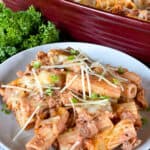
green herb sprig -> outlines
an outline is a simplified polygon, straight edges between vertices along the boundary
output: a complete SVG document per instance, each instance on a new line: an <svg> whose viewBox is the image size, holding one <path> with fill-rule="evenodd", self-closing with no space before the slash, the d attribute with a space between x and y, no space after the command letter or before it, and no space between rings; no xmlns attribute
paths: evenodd
<svg viewBox="0 0 150 150"><path fill-rule="evenodd" d="M78 103L78 100L77 99L73 97L71 100L72 103Z"/></svg>
<svg viewBox="0 0 150 150"><path fill-rule="evenodd" d="M58 75L50 75L50 78L53 83L58 83L60 79Z"/></svg>
<svg viewBox="0 0 150 150"><path fill-rule="evenodd" d="M50 87L45 90L45 94L49 96L52 96L53 92L52 88Z"/></svg>
<svg viewBox="0 0 150 150"><path fill-rule="evenodd" d="M124 73L124 69L120 66L117 71L119 74L123 74Z"/></svg>
<svg viewBox="0 0 150 150"><path fill-rule="evenodd" d="M101 95L94 93L92 93L90 98L94 100L98 99L102 99L102 100L106 99L110 99L110 97L109 96Z"/></svg>
<svg viewBox="0 0 150 150"><path fill-rule="evenodd" d="M41 66L41 62L39 61L34 61L33 64L33 68L35 69L39 69Z"/></svg>
<svg viewBox="0 0 150 150"><path fill-rule="evenodd" d="M79 53L80 52L74 49L71 49L70 52L71 55L78 55Z"/></svg>

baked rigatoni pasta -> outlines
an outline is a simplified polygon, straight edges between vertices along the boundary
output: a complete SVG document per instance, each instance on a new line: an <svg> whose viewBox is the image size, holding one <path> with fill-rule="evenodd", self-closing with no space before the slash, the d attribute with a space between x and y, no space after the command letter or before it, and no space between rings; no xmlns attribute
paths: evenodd
<svg viewBox="0 0 150 150"><path fill-rule="evenodd" d="M146 109L148 106L142 85L141 77L125 68L119 67L114 67L110 65L104 65L91 59L85 54L72 48L68 48L64 49L51 49L48 53L42 52L38 52L35 60L34 60L27 66L25 71L17 71L18 78L7 84L1 84L0 93L9 109L13 111L21 128L16 134L12 140L12 143L17 141L20 135L25 130L32 128L34 129L34 136L25 146L27 150L47 150L53 147L59 150L77 150L81 149L88 150L111 150L121 146L123 150L133 149L141 142L137 135L138 130L142 127L142 118L140 114L140 109Z"/></svg>

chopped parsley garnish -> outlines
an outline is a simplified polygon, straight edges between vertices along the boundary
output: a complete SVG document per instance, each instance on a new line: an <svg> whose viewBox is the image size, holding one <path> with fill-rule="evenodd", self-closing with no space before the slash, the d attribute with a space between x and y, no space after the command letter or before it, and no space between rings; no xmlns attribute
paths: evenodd
<svg viewBox="0 0 150 150"><path fill-rule="evenodd" d="M10 114L11 112L8 108L6 104L2 104L2 109L0 110L6 114Z"/></svg>
<svg viewBox="0 0 150 150"><path fill-rule="evenodd" d="M71 101L73 103L78 103L78 100L76 98L72 98Z"/></svg>
<svg viewBox="0 0 150 150"><path fill-rule="evenodd" d="M50 87L45 90L45 94L49 96L52 96L53 92L54 91L50 88L52 87Z"/></svg>
<svg viewBox="0 0 150 150"><path fill-rule="evenodd" d="M79 52L77 50L71 49L70 52L71 55L77 55Z"/></svg>
<svg viewBox="0 0 150 150"><path fill-rule="evenodd" d="M147 118L144 117L141 119L142 123L143 126L147 124L148 122Z"/></svg>
<svg viewBox="0 0 150 150"><path fill-rule="evenodd" d="M69 57L68 55L68 60L74 60L75 58L75 56L74 55L70 55Z"/></svg>
<svg viewBox="0 0 150 150"><path fill-rule="evenodd" d="M103 99L110 99L110 97L108 96L101 96L98 98Z"/></svg>
<svg viewBox="0 0 150 150"><path fill-rule="evenodd" d="M125 73L124 72L124 69L121 67L118 68L118 73L121 74Z"/></svg>
<svg viewBox="0 0 150 150"><path fill-rule="evenodd" d="M115 85L119 85L120 81L118 79L114 78L113 77L113 82Z"/></svg>
<svg viewBox="0 0 150 150"><path fill-rule="evenodd" d="M103 99L101 100L105 99L109 99L111 97L103 95L99 96L101 95L94 93L91 94L91 99Z"/></svg>
<svg viewBox="0 0 150 150"><path fill-rule="evenodd" d="M50 75L50 78L53 83L55 83L59 82L59 76L57 75Z"/></svg>
<svg viewBox="0 0 150 150"><path fill-rule="evenodd" d="M37 61L33 62L33 68L36 69L37 69L41 67L41 62L40 61Z"/></svg>
<svg viewBox="0 0 150 150"><path fill-rule="evenodd" d="M95 93L92 93L91 95L91 99L98 99L99 97L99 95Z"/></svg>

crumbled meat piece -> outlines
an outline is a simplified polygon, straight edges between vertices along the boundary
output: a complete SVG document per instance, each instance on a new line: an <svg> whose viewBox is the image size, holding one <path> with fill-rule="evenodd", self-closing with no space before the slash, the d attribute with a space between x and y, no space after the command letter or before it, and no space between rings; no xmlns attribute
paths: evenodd
<svg viewBox="0 0 150 150"><path fill-rule="evenodd" d="M48 104L50 109L53 108L58 107L62 105L61 100L60 102L61 97L59 92L55 91L52 95L53 96L49 96L48 99Z"/></svg>
<svg viewBox="0 0 150 150"><path fill-rule="evenodd" d="M77 128L80 130L80 135L86 138L90 138L96 135L98 132L103 130L107 128L112 126L113 125L111 121L108 116L103 113L104 114L100 114L96 116L94 115L90 115L87 111L82 109L81 111L80 109L80 114L78 110L78 119L76 121Z"/></svg>
<svg viewBox="0 0 150 150"><path fill-rule="evenodd" d="M65 104L69 104L71 99L73 98L72 93L71 91L68 90L64 91L62 94L61 92L60 98L61 102L65 105Z"/></svg>

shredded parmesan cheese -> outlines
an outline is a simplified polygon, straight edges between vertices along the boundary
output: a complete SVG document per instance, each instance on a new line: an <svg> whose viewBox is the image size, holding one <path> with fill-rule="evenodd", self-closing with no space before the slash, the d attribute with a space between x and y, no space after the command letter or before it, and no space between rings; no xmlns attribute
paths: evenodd
<svg viewBox="0 0 150 150"><path fill-rule="evenodd" d="M60 91L60 93L63 93L73 82L77 79L78 75L76 75L71 79L73 80L69 80L71 81L63 87Z"/></svg>
<svg viewBox="0 0 150 150"><path fill-rule="evenodd" d="M112 75L112 76L121 81L128 82L128 79L122 77L118 75L117 75L114 73L109 69L106 70Z"/></svg>
<svg viewBox="0 0 150 150"><path fill-rule="evenodd" d="M107 68L112 70L117 71L119 69L116 67L114 67L107 65Z"/></svg>
<svg viewBox="0 0 150 150"><path fill-rule="evenodd" d="M120 85L119 85L121 89L121 91L124 91L124 88L120 82Z"/></svg>
<svg viewBox="0 0 150 150"><path fill-rule="evenodd" d="M103 80L111 86L115 88L117 88L117 85L114 84L105 78L106 77L101 76L102 81Z"/></svg>
<svg viewBox="0 0 150 150"><path fill-rule="evenodd" d="M85 103L76 103L73 105L78 106L91 105L106 105L110 103L108 100L109 99L104 99L104 100L90 101L89 101ZM71 106L71 104L65 104L66 107Z"/></svg>
<svg viewBox="0 0 150 150"><path fill-rule="evenodd" d="M38 111L40 108L39 104L34 111L25 124L21 129L16 135L13 139L12 141L14 142L22 133L31 121L34 116Z"/></svg>
<svg viewBox="0 0 150 150"><path fill-rule="evenodd" d="M82 89L83 99L86 99L85 86L85 82L84 69L82 65L81 67L81 75L82 85Z"/></svg>
<svg viewBox="0 0 150 150"><path fill-rule="evenodd" d="M43 90L37 75L35 70L33 69L32 68L32 72L34 76L34 78L37 84L38 90L39 88L40 96L43 97Z"/></svg>
<svg viewBox="0 0 150 150"><path fill-rule="evenodd" d="M117 86L108 80L103 76L96 73L92 70L91 69L87 64L88 71L89 70L91 75L97 76L99 79L99 81L104 80L106 83L115 88L117 88Z"/></svg>
<svg viewBox="0 0 150 150"><path fill-rule="evenodd" d="M89 73L86 67L83 69L85 70L87 82L88 88L89 97L91 97L91 92L92 94L91 89L91 85L90 80Z"/></svg>
<svg viewBox="0 0 150 150"><path fill-rule="evenodd" d="M90 68L99 67L100 67L104 70L103 71L102 75L105 75L107 71L105 67L101 64L98 62L93 62Z"/></svg>
<svg viewBox="0 0 150 150"><path fill-rule="evenodd" d="M76 59L78 58L75 59L69 62L75 63L73 62L81 62L87 60L88 60L88 58Z"/></svg>
<svg viewBox="0 0 150 150"><path fill-rule="evenodd" d="M41 66L42 69L49 69L58 68L58 69L70 67L75 66L79 66L83 64L81 63L72 63L68 64L65 64L59 65L45 66Z"/></svg>
<svg viewBox="0 0 150 150"><path fill-rule="evenodd" d="M32 91L29 89L16 86L8 85L1 85L2 88L8 88L20 90L30 92Z"/></svg>
<svg viewBox="0 0 150 150"><path fill-rule="evenodd" d="M54 90L59 90L60 88L61 87L56 87L49 85L42 85L43 88L49 88L49 87Z"/></svg>
<svg viewBox="0 0 150 150"><path fill-rule="evenodd" d="M93 62L87 55L79 50L80 54L79 53L81 59L82 58L87 58L87 59L91 64Z"/></svg>
<svg viewBox="0 0 150 150"><path fill-rule="evenodd" d="M76 148L80 143L80 141L76 141L72 146L70 149L71 150L75 150Z"/></svg>
<svg viewBox="0 0 150 150"><path fill-rule="evenodd" d="M82 99L73 93L71 91L72 96L76 98L80 101L83 102L89 102L86 100Z"/></svg>
<svg viewBox="0 0 150 150"><path fill-rule="evenodd" d="M73 109L74 116L75 118L75 106L71 99L69 97L69 100Z"/></svg>
<svg viewBox="0 0 150 150"><path fill-rule="evenodd" d="M117 88L117 85L114 84L108 80L104 77L95 73L91 73L91 75L97 76L99 79L99 81L104 80L106 83L115 88Z"/></svg>

